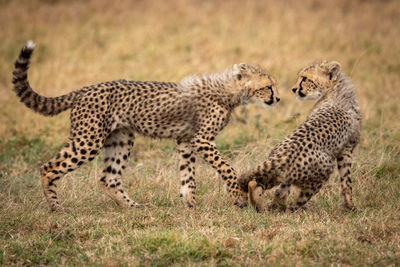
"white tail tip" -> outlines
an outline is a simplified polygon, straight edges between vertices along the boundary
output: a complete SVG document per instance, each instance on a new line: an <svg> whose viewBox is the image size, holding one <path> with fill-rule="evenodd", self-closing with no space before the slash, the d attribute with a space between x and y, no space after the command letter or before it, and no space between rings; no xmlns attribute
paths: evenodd
<svg viewBox="0 0 400 267"><path fill-rule="evenodd" d="M34 49L35 47L35 43L31 40L30 40L26 43L26 47L30 49Z"/></svg>

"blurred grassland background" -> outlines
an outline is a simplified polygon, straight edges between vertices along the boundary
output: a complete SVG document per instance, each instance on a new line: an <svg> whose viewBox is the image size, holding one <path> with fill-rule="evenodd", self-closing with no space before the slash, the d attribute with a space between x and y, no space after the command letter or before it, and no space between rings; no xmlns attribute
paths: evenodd
<svg viewBox="0 0 400 267"><path fill-rule="evenodd" d="M162 265L173 264L196 265L331 265L400 265L400 111L400 1L293 1L108 1L104 0L94 1L14 1L0 0L0 265ZM338 201L339 186L337 173L310 202L306 211L293 214L272 213L258 214L249 208L237 209L231 205L214 170L202 162L197 166L198 206L189 210L181 204L178 194L179 183L175 142L138 137L123 180L125 189L136 201L153 204L144 210L123 210L102 193L97 184L102 168L102 156L67 176L58 184L59 195L67 213L49 213L39 182L39 166L52 157L67 139L69 131L69 111L52 118L41 117L22 105L12 91L11 76L14 62L22 45L31 38L37 44L29 73L30 84L38 93L48 96L57 96L91 84L117 79L178 81L186 75L217 72L235 63L243 62L260 64L278 79L282 101L273 109L266 110L257 106L248 106L249 116L246 125L234 119L218 137L217 145L226 158L240 173L263 162L271 148L303 121L312 107L312 103L296 101L290 91L299 70L305 65L317 59L337 60L356 85L364 120L361 142L355 154L353 168L354 200L359 212L342 214Z"/></svg>

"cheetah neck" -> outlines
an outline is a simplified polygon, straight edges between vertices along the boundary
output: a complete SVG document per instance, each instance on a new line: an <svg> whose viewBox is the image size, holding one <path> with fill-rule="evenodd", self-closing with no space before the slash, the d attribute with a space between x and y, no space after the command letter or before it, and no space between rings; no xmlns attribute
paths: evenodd
<svg viewBox="0 0 400 267"><path fill-rule="evenodd" d="M200 89L202 93L203 92L207 92L213 95L218 97L220 104L225 106L229 109L232 109L242 104L245 104L247 99L245 90L238 90L238 86L231 68L229 68L223 72L203 75L199 76L190 76L186 77L179 83L180 87L183 92L194 93L198 93Z"/></svg>
<svg viewBox="0 0 400 267"><path fill-rule="evenodd" d="M344 73L340 73L338 78L335 83L333 90L329 90L329 92L316 102L314 109L316 109L321 106L327 104L336 106L346 111L352 112L359 113L359 107L357 99L355 93L355 86L351 81L349 77L347 77Z"/></svg>

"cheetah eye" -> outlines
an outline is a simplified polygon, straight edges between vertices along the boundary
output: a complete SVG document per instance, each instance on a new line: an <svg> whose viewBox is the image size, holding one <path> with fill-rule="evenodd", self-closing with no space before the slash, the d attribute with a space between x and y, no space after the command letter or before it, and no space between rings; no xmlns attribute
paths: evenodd
<svg viewBox="0 0 400 267"><path fill-rule="evenodd" d="M306 81L307 79L307 77L303 76L302 77L302 82Z"/></svg>
<svg viewBox="0 0 400 267"><path fill-rule="evenodd" d="M306 80L314 86L316 86L315 82L314 82L310 79L308 79Z"/></svg>

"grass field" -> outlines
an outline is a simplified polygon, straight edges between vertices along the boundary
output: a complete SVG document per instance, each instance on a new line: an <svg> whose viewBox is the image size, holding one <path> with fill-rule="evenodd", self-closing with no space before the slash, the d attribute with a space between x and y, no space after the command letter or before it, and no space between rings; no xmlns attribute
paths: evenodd
<svg viewBox="0 0 400 267"><path fill-rule="evenodd" d="M267 265L400 265L400 29L400 1L183 1L70 1L32 0L12 1L0 0L0 209L0 265ZM197 167L198 205L194 210L185 208L178 197L179 181L175 142L138 137L124 177L124 188L137 202L153 204L145 209L123 210L102 193L97 183L102 169L102 156L65 177L58 185L59 196L66 212L50 214L39 183L39 167L56 153L67 139L69 131L68 112L49 119L36 114L19 103L11 88L11 72L20 48L30 38L37 44L29 75L32 87L42 95L57 96L90 84L118 79L177 81L189 74L220 71L232 64L241 62L261 64L278 79L282 101L273 109L266 110L257 106L249 106L249 118L246 125L234 119L217 138L217 146L239 173L263 162L272 147L303 121L312 107L312 103L296 101L290 91L298 70L310 62L319 59L337 60L355 83L363 115L362 141L356 151L353 167L354 200L359 212L343 213L339 207L339 190L337 173L310 202L306 211L291 214L277 213L258 214L250 208L239 209L231 205L212 169L201 161ZM269 191L265 198L272 198Z"/></svg>

